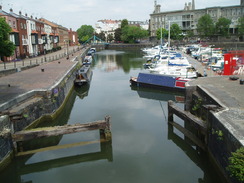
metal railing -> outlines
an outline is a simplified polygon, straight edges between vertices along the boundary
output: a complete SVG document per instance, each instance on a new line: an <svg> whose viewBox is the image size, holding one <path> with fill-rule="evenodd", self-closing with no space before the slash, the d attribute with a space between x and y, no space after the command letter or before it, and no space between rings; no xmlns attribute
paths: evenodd
<svg viewBox="0 0 244 183"><path fill-rule="evenodd" d="M42 64L46 62L50 62L61 59L62 58L67 57L66 49L63 49L58 51L43 55L30 58L20 59L15 60L11 61L3 62L0 63L0 71L13 69L17 69L22 70L20 69L26 67L31 66L38 65ZM82 47L78 47L69 47L68 54L69 55L70 55L82 49Z"/></svg>

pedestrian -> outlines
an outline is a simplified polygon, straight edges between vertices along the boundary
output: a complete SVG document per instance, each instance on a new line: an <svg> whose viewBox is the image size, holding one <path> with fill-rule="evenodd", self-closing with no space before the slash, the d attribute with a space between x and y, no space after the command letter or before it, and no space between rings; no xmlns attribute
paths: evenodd
<svg viewBox="0 0 244 183"><path fill-rule="evenodd" d="M204 77L207 77L206 68L204 70Z"/></svg>

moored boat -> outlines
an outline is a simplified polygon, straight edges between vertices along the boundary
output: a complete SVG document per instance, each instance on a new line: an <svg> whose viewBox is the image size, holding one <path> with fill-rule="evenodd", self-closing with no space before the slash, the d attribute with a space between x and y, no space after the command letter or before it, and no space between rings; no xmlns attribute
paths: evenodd
<svg viewBox="0 0 244 183"><path fill-rule="evenodd" d="M185 89L185 83L191 80L192 79L183 78L179 77L167 76L159 74L143 73L139 73L138 77L131 77L130 80L131 85L146 87L149 87L162 89L177 90L181 91Z"/></svg>
<svg viewBox="0 0 244 183"><path fill-rule="evenodd" d="M85 56L85 57L82 63L84 64L82 65L90 65L92 62L92 56L89 55Z"/></svg>
<svg viewBox="0 0 244 183"><path fill-rule="evenodd" d="M84 65L77 71L75 81L74 79L74 84L77 86L81 86L87 84L89 84L91 80L93 72L92 71L90 65Z"/></svg>

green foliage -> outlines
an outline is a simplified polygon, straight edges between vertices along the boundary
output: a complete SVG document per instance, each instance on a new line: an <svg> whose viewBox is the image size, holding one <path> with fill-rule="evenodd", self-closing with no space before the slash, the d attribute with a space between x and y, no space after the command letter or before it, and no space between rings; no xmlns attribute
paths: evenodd
<svg viewBox="0 0 244 183"><path fill-rule="evenodd" d="M128 20L127 19L123 19L121 22L121 29L122 29L128 26Z"/></svg>
<svg viewBox="0 0 244 183"><path fill-rule="evenodd" d="M121 41L122 29L121 28L117 28L115 31L114 38L116 42Z"/></svg>
<svg viewBox="0 0 244 183"><path fill-rule="evenodd" d="M27 114L23 114L23 116L24 118L28 118L30 116Z"/></svg>
<svg viewBox="0 0 244 183"><path fill-rule="evenodd" d="M238 34L242 36L244 35L244 17L240 17L238 20L238 26L237 24L238 30Z"/></svg>
<svg viewBox="0 0 244 183"><path fill-rule="evenodd" d="M182 34L182 30L180 28L178 24L172 24L170 28L170 38L174 40L181 40L183 38Z"/></svg>
<svg viewBox="0 0 244 183"><path fill-rule="evenodd" d="M89 35L85 35L87 36L84 36L80 38L79 38L82 43L86 42L86 41L90 38Z"/></svg>
<svg viewBox="0 0 244 183"><path fill-rule="evenodd" d="M236 152L232 152L232 156L229 159L229 164L227 168L227 169L230 173L231 176L234 177L241 182L244 182L244 147L239 148Z"/></svg>
<svg viewBox="0 0 244 183"><path fill-rule="evenodd" d="M133 43L137 40L148 36L148 31L136 26L127 26L122 29L122 31L121 40L128 43Z"/></svg>
<svg viewBox="0 0 244 183"><path fill-rule="evenodd" d="M229 34L229 30L228 32L231 22L232 21L226 18L222 17L218 19L218 22L216 22L216 33L222 36L223 36L227 37Z"/></svg>
<svg viewBox="0 0 244 183"><path fill-rule="evenodd" d="M82 25L78 30L77 28L77 32L79 40L84 43L86 41L91 37L92 37L94 32L94 28L90 25Z"/></svg>
<svg viewBox="0 0 244 183"><path fill-rule="evenodd" d="M195 103L192 109L194 111L196 111L200 109L202 105L202 101L203 102L201 98L198 98L195 102L194 100Z"/></svg>
<svg viewBox="0 0 244 183"><path fill-rule="evenodd" d="M217 136L218 141L219 140L223 140L223 137L224 135L222 130L216 130L212 129L212 134L216 134Z"/></svg>
<svg viewBox="0 0 244 183"><path fill-rule="evenodd" d="M1 29L0 34L0 56L5 56L9 57L9 56L13 55L15 48L14 44L9 39L9 33L11 32L11 28L6 22L4 18L0 18L0 31Z"/></svg>
<svg viewBox="0 0 244 183"><path fill-rule="evenodd" d="M167 39L168 35L168 31L166 29L162 28L159 28L159 30L158 28L156 33L157 35L157 39L160 40L161 38L161 29L162 29L162 37L163 39Z"/></svg>
<svg viewBox="0 0 244 183"><path fill-rule="evenodd" d="M194 32L192 30L188 30L186 33L186 35L189 39L190 38L194 36Z"/></svg>
<svg viewBox="0 0 244 183"><path fill-rule="evenodd" d="M207 14L203 16L198 20L197 27L197 31L200 37L205 38L210 37L214 34L215 30L215 28L212 18L211 19L210 15Z"/></svg>
<svg viewBox="0 0 244 183"><path fill-rule="evenodd" d="M96 36L100 39L104 41L106 41L106 36L104 31L101 31L99 34L95 33Z"/></svg>
<svg viewBox="0 0 244 183"><path fill-rule="evenodd" d="M108 42L112 42L114 39L113 34L108 34L107 39Z"/></svg>

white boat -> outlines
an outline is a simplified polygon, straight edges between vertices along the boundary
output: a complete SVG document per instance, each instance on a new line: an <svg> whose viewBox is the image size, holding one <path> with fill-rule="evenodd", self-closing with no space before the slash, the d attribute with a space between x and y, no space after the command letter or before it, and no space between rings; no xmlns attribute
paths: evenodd
<svg viewBox="0 0 244 183"><path fill-rule="evenodd" d="M162 45L158 45L151 48L145 48L141 50L148 55L153 55L158 54L164 49L166 49L168 44L166 43Z"/></svg>
<svg viewBox="0 0 244 183"><path fill-rule="evenodd" d="M92 62L92 58L93 60L92 56L89 55L85 56L85 57L82 63L84 64L82 65L90 65Z"/></svg>
<svg viewBox="0 0 244 183"><path fill-rule="evenodd" d="M171 76L185 78L196 78L198 77L198 73L195 69L194 67L190 66L162 66L158 68L157 69L159 70L150 71L152 72L161 74L167 76Z"/></svg>

